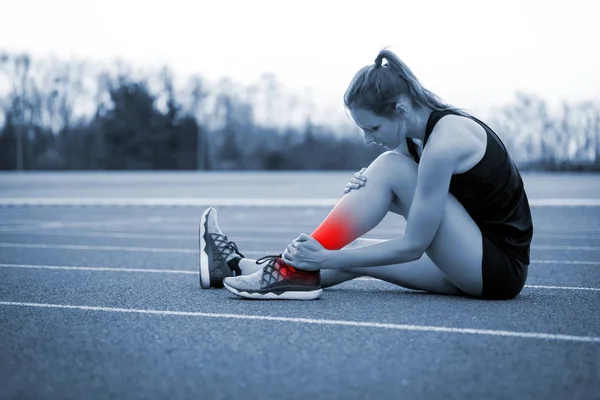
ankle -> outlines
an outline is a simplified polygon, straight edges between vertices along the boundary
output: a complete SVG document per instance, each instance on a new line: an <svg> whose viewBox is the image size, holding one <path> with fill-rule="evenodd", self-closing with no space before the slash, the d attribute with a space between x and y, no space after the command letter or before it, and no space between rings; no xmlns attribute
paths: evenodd
<svg viewBox="0 0 600 400"><path fill-rule="evenodd" d="M230 269L234 272L234 276L237 276L242 275L242 271L240 268L239 264L242 259L242 257L236 255L232 257L228 257L227 263Z"/></svg>
<svg viewBox="0 0 600 400"><path fill-rule="evenodd" d="M281 266L285 266L285 268L289 269L291 272L296 273L307 275L320 275L320 270L305 270L297 268L286 263L283 259L284 258L280 258L279 257L278 262Z"/></svg>
<svg viewBox="0 0 600 400"><path fill-rule="evenodd" d="M263 267L262 265L256 264L256 260L251 259L247 258L240 258L239 261L238 265L241 271L242 276L243 275L250 275L262 269Z"/></svg>

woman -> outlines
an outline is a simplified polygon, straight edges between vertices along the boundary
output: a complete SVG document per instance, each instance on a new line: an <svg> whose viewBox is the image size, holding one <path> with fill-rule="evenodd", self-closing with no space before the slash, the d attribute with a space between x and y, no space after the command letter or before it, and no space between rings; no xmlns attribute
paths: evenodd
<svg viewBox="0 0 600 400"><path fill-rule="evenodd" d="M407 288L448 295L464 295L485 299L512 299L520 293L526 282L533 229L530 209L521 176L500 139L486 124L464 112L446 104L422 86L408 67L390 50L381 50L373 64L358 71L345 93L344 102L355 123L363 130L366 144L377 143L389 150L382 154L348 184L346 193L312 235L301 234L279 255L267 256L257 261L246 259L218 228L216 209L210 208L204 213L200 226L200 279L202 287L224 287L237 295L249 298L274 299L315 299L321 296L322 289L362 276L378 278ZM406 218L406 228L403 236L390 240L378 240L361 238L381 221L389 210Z"/></svg>

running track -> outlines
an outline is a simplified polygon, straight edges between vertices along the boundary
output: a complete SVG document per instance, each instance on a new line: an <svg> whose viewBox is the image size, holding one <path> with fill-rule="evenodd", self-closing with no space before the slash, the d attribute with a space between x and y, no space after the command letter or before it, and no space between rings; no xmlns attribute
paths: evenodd
<svg viewBox="0 0 600 400"><path fill-rule="evenodd" d="M270 302L241 300L223 290L199 290L197 270L197 221L208 202L218 208L221 227L247 257L278 253L301 232L309 233L329 211L329 203L338 197L352 172L333 173L137 174L0 174L0 398L121 399L355 399L435 399L598 399L600 384L600 175L525 175L533 210L535 233L528 285L517 299L503 303L423 294L374 280L357 280L326 290L320 300L308 302ZM390 215L366 237L392 238L404 223L399 217Z"/></svg>

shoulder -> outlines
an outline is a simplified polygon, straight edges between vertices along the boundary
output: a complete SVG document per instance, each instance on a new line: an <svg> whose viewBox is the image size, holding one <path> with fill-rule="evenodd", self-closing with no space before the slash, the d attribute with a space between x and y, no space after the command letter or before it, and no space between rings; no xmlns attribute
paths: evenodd
<svg viewBox="0 0 600 400"><path fill-rule="evenodd" d="M482 142L485 143L485 130L476 121L464 116L451 114L443 117L437 122L429 137L426 145L424 149L424 158L426 152L431 156L441 156L442 154L447 158L456 160L457 162L471 155L479 150Z"/></svg>

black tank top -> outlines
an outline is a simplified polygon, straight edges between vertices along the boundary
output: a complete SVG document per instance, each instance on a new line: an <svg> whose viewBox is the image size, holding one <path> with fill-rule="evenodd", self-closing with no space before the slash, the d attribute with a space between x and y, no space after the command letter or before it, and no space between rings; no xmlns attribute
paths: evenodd
<svg viewBox="0 0 600 400"><path fill-rule="evenodd" d="M480 124L485 129L487 136L486 150L482 159L471 169L461 174L453 174L449 190L463 206L479 227L483 235L505 252L528 264L530 260L530 248L533 232L533 226L530 208L521 175L500 139L491 128L477 118L470 116L465 116ZM453 110L433 111L428 120L423 145L424 147L436 123L443 117L450 114L463 115ZM415 143L407 138L409 152L418 164L420 158L417 152Z"/></svg>

